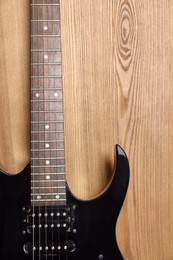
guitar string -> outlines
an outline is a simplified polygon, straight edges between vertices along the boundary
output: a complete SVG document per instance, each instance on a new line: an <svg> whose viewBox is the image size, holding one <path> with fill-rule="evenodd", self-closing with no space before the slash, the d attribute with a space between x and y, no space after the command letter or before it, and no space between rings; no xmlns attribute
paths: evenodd
<svg viewBox="0 0 173 260"><path fill-rule="evenodd" d="M34 167L31 168L32 172L32 177L30 178L33 178L32 187L32 193L33 195L31 196L32 200L32 208L33 218L32 225L33 223L32 232L33 232L32 237L32 259L34 260L35 258L34 243L35 245L35 236L34 232L35 232L34 228L35 222L35 176L34 171L35 173L35 169ZM32 139L36 140L35 139L34 129L34 125L32 122L32 128L33 132L32 135ZM33 17L35 16L34 7L32 9L32 13ZM35 160L33 159L32 162L33 166L35 165ZM32 93L31 97L33 98L34 95L34 91L32 91ZM34 68L32 65L32 75L34 72ZM34 113L33 116L31 112L31 116L33 117L32 121L34 121ZM31 27L31 34L33 29L33 24ZM32 108L30 109L34 109L34 104L32 104ZM31 153L33 153L32 158L35 158L34 157L34 151ZM33 88L33 82L34 80L31 81L31 83ZM33 0L34 5L35 4L35 0ZM32 59L34 56L34 54L32 54ZM32 44L33 45L33 41ZM31 47L33 48L33 46Z"/></svg>
<svg viewBox="0 0 173 260"><path fill-rule="evenodd" d="M60 10L61 12L60 4L59 5L59 22L60 40L61 56L61 77L62 77L62 44L61 29L61 14ZM64 132L64 102L62 102L63 119L63 134ZM65 239L66 243L65 246L67 246L67 234L68 236L67 229L67 225L66 223L65 231L66 235L65 233ZM67 201L66 192L66 188L65 189L65 199L66 197L65 204L65 208L67 208ZM61 78L62 82L61 85L62 83L62 101L63 99L63 79ZM65 133L64 135L64 154L65 152ZM66 250L65 248L66 252L66 260L67 260L68 256L67 254L68 252L67 248ZM65 160L64 162L64 172L66 173ZM65 186L66 187L66 175L65 173L65 178L64 182ZM67 212L67 210L64 211ZM67 217L66 215L65 219ZM65 153L64 156L65 158ZM60 1L58 2L60 3Z"/></svg>
<svg viewBox="0 0 173 260"><path fill-rule="evenodd" d="M51 211L53 214L53 202L52 198L53 196L52 197L53 189L53 184L52 175L53 177L52 172L52 168L50 168L51 176L51 201L52 199L51 203ZM51 230L51 238L52 242L51 240L52 248L52 260L54 259L53 250L54 246L53 235L54 231L54 227L52 227ZM52 127L51 120L51 112L49 112L49 120ZM51 75L50 71L50 67L48 63L48 67L49 75ZM51 100L50 89L49 91L49 100ZM53 217L54 218L52 215L52 222L51 222L53 226L53 219L54 221ZM53 35L54 33L52 31L52 27L51 29L51 34ZM52 153L51 151L50 157L51 159L52 157ZM52 15L54 14L50 14L50 17L54 16ZM50 56L48 62L49 64L50 62ZM54 134L53 132L51 136L55 135ZM49 105L50 103L52 101L49 101ZM52 162L50 158L50 160L51 164ZM48 29L50 29L49 26ZM52 139L55 140L55 138ZM50 106L49 109L50 111Z"/></svg>
<svg viewBox="0 0 173 260"><path fill-rule="evenodd" d="M40 189L40 183L39 186L39 212L38 216L39 222L38 226L39 238L39 245L38 249L39 255L39 260L41 259L41 253L42 251L41 248L42 250L41 246L42 248L41 241L41 214L40 195L41 197L40 192L41 194ZM40 95L40 91L39 89L39 94L37 100L38 111L41 111L40 110L40 104L39 99ZM36 31L38 35L38 8L35 10L37 10L36 15L37 13ZM38 130L40 130L40 113L38 112ZM40 134L38 133L39 146L38 151L39 149L39 156L38 156L40 159ZM36 71L38 75L40 74L39 67L39 65L36 65ZM39 44L40 44L38 37L37 38L37 48L39 48ZM38 166L39 172L39 178L40 176L40 167L39 168ZM39 158L39 166L40 166L40 162L41 163ZM40 58L39 56L38 61ZM39 80L38 81L40 84Z"/></svg>

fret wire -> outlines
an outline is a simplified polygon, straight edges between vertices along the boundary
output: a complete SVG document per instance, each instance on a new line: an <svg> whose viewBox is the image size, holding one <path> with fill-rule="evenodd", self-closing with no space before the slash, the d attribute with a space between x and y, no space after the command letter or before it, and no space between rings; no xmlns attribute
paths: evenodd
<svg viewBox="0 0 173 260"><path fill-rule="evenodd" d="M50 172L52 173L34 173L36 172L32 173L32 175L43 175L43 176L48 174L59 175L65 175L65 173L56 173L58 172L54 173Z"/></svg>
<svg viewBox="0 0 173 260"><path fill-rule="evenodd" d="M38 200L34 199L36 200L31 199L32 202L38 202L42 201L40 202L44 201L42 202L53 201L66 201L66 199L40 199Z"/></svg>
<svg viewBox="0 0 173 260"><path fill-rule="evenodd" d="M42 100L38 99L39 100L32 99L31 102L58 102L62 103L64 101L60 100L54 99L49 100L43 99Z"/></svg>
<svg viewBox="0 0 173 260"><path fill-rule="evenodd" d="M42 131L44 130L40 131L41 130L37 131L31 131L31 133L64 133L64 131L58 130L57 131L51 130L46 130Z"/></svg>
<svg viewBox="0 0 173 260"><path fill-rule="evenodd" d="M65 195L67 193L60 193L56 192L57 193L31 193L32 197L34 195L44 195L42 196L47 195L56 195L58 193L58 195Z"/></svg>
<svg viewBox="0 0 173 260"><path fill-rule="evenodd" d="M66 199L48 199L40 200L42 199L38 200L35 200L31 199L32 202L38 202L38 204L41 200L41 202L44 201L42 202L53 201L66 201Z"/></svg>
<svg viewBox="0 0 173 260"><path fill-rule="evenodd" d="M61 54L61 49L57 48L59 49L31 49L31 52L60 52Z"/></svg>
<svg viewBox="0 0 173 260"><path fill-rule="evenodd" d="M52 151L64 151L64 149L49 149L45 148L47 149L31 149L32 152L45 151L45 152Z"/></svg>
<svg viewBox="0 0 173 260"><path fill-rule="evenodd" d="M60 22L60 20L42 20L38 19L40 20L31 20L31 22Z"/></svg>
<svg viewBox="0 0 173 260"><path fill-rule="evenodd" d="M33 78L62 78L62 75L59 76L55 75L49 76L48 74L47 76L35 75L36 76L31 76L31 80Z"/></svg>
<svg viewBox="0 0 173 260"><path fill-rule="evenodd" d="M32 88L32 90L30 91L41 90L41 91L48 90L62 90L62 87L52 88L48 88L44 87L46 88L42 88L36 87L38 88Z"/></svg>
<svg viewBox="0 0 173 260"><path fill-rule="evenodd" d="M37 37L61 37L61 35L46 35L42 34L44 35L31 35L32 38Z"/></svg>
<svg viewBox="0 0 173 260"><path fill-rule="evenodd" d="M44 123L42 124L47 123L64 123L64 121L60 120L61 121L57 121L51 120L53 121L49 120L44 120L46 121L31 121L31 124L38 123L36 124L40 124ZM55 139L54 141L56 141ZM50 141L51 141L51 140L50 139ZM63 140L62 139L62 141L63 141ZM31 142L32 142L32 141L31 140Z"/></svg>
<svg viewBox="0 0 173 260"><path fill-rule="evenodd" d="M51 189L49 188L54 189L63 189L67 187L65 186L50 186L52 187L48 186L50 187L46 186L38 186L40 187L35 186L30 188L33 190L36 189L42 189L40 188L45 189L46 188Z"/></svg>
<svg viewBox="0 0 173 260"><path fill-rule="evenodd" d="M30 64L34 66L35 65L62 65L62 63L60 62L52 62L48 63L44 62L40 62L36 63L32 63Z"/></svg>
<svg viewBox="0 0 173 260"><path fill-rule="evenodd" d="M64 113L61 111L55 111L47 110L45 111L41 110L35 111L36 110L30 112L33 113Z"/></svg>
<svg viewBox="0 0 173 260"><path fill-rule="evenodd" d="M34 3L36 4L32 3L31 2L31 6L59 6L61 4L42 4L40 3L38 4Z"/></svg>
<svg viewBox="0 0 173 260"><path fill-rule="evenodd" d="M46 179L44 180L36 180L36 181L40 182L44 182L48 183L52 181L52 180L48 180ZM65 182L67 180L64 179L62 180L53 180L55 182ZM33 180L31 180L31 182L35 182L35 179Z"/></svg>
<svg viewBox="0 0 173 260"><path fill-rule="evenodd" d="M38 140L31 141L31 143L38 142L36 143L47 142L45 143L54 142L64 142L64 139L60 140L45 140L41 141L43 140L36 141Z"/></svg>
<svg viewBox="0 0 173 260"><path fill-rule="evenodd" d="M31 165L31 168L58 168L65 167L65 165L33 165L35 166Z"/></svg>

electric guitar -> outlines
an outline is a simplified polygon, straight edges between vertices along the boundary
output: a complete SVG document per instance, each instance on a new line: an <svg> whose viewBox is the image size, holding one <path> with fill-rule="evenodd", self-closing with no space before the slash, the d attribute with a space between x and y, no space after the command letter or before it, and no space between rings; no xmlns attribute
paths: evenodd
<svg viewBox="0 0 173 260"><path fill-rule="evenodd" d="M117 244L115 232L117 219L125 197L129 180L129 167L128 160L122 148L118 144L116 147L116 167L113 179L107 190L101 195L94 200L86 201L79 200L71 193L66 182L65 167L64 127L62 70L60 16L60 0L31 0L31 163L22 172L15 176L0 173L0 260L41 260L45 259L58 260L119 260L123 258Z"/></svg>

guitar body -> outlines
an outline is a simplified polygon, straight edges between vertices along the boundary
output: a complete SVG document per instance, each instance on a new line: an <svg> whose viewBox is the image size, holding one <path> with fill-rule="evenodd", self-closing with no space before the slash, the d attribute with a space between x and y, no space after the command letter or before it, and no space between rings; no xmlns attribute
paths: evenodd
<svg viewBox="0 0 173 260"><path fill-rule="evenodd" d="M116 151L117 165L113 179L107 190L100 196L94 200L86 201L79 200L73 196L67 186L67 201L69 205L75 205L75 228L72 237L75 244L75 250L65 255L57 256L48 258L47 259L76 260L118 260L123 259L117 244L115 233L116 222L126 194L129 180L129 169L128 160L123 150L117 145ZM22 216L22 206L30 204L30 166L28 165L23 172L15 176L9 176L0 174L0 259L4 260L9 259L18 260L45 259L43 258L28 256L24 253L23 248L25 241L25 237L22 233L23 229Z"/></svg>

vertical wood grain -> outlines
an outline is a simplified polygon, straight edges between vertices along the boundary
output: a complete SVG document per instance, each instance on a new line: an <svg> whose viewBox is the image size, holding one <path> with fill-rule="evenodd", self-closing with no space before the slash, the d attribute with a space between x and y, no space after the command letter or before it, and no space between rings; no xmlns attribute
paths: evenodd
<svg viewBox="0 0 173 260"><path fill-rule="evenodd" d="M0 3L0 80L0 137L0 167L10 173L16 173L22 170L30 160L30 146L29 137L30 133L29 122L30 112L29 114L30 100L30 58L29 60L30 53L29 49L30 44L29 35L29 0L2 0Z"/></svg>
<svg viewBox="0 0 173 260"><path fill-rule="evenodd" d="M123 146L129 157L131 172L130 184L126 200L118 221L117 234L119 246L126 260L173 260L173 209L172 205L173 195L173 120L172 116L173 106L173 35L173 3L168 0L105 0L67 0L61 1L64 94L65 100L65 128L67 172L69 185L74 193L81 198L89 199L96 196L106 187L111 177L114 161L114 154L113 147L116 142ZM1 84L0 88L1 124L0 135L1 139L0 160L7 170L17 172L29 159L29 97L29 85L20 85L22 78L25 82L29 81L29 74L27 68L29 60L28 51L29 47L28 43L29 35L28 27L29 17L27 6L28 1L15 0L7 0L0 3L1 17L1 34L0 62ZM9 2L13 5L12 9Z"/></svg>

